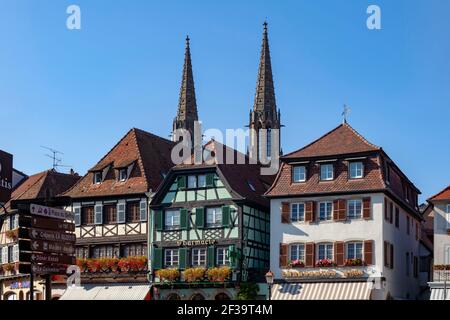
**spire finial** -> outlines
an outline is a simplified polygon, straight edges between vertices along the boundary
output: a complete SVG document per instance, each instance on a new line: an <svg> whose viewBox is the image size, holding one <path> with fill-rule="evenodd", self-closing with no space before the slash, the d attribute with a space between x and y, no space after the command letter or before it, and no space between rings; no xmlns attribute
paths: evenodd
<svg viewBox="0 0 450 320"><path fill-rule="evenodd" d="M186 46L188 46L189 48L190 43L190 39L188 34L186 37Z"/></svg>
<svg viewBox="0 0 450 320"><path fill-rule="evenodd" d="M346 124L347 124L348 116L351 110L350 107L349 107L345 104L344 103L342 115L343 117L343 123Z"/></svg>
<svg viewBox="0 0 450 320"><path fill-rule="evenodd" d="M267 33L267 28L268 24L267 21L267 17L264 21L263 25L264 27L264 32Z"/></svg>

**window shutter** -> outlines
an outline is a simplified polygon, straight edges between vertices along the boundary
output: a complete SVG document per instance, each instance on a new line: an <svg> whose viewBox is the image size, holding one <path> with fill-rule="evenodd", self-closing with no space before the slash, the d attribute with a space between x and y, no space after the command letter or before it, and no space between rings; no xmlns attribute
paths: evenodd
<svg viewBox="0 0 450 320"><path fill-rule="evenodd" d="M140 203L140 221L144 222L147 221L147 202L146 200L142 200Z"/></svg>
<svg viewBox="0 0 450 320"><path fill-rule="evenodd" d="M389 267L388 258L388 244L385 240L384 242L384 246L383 250L384 254L384 265L385 267Z"/></svg>
<svg viewBox="0 0 450 320"><path fill-rule="evenodd" d="M344 249L345 245L344 242L335 242L334 249L334 255L335 263L339 266L343 266L345 265L344 256Z"/></svg>
<svg viewBox="0 0 450 320"><path fill-rule="evenodd" d="M158 231L163 231L164 226L163 221L163 212L160 210L156 210L158 211L154 211L155 225L155 229Z"/></svg>
<svg viewBox="0 0 450 320"><path fill-rule="evenodd" d="M206 187L214 187L214 179L215 175L212 173L210 173L206 175Z"/></svg>
<svg viewBox="0 0 450 320"><path fill-rule="evenodd" d="M339 221L339 200L334 200L333 203L333 220L337 221L338 219Z"/></svg>
<svg viewBox="0 0 450 320"><path fill-rule="evenodd" d="M19 245L17 244L16 243L13 247L13 262L19 262Z"/></svg>
<svg viewBox="0 0 450 320"><path fill-rule="evenodd" d="M230 227L231 225L231 218L230 207L228 206L223 206L222 209L222 226L225 227Z"/></svg>
<svg viewBox="0 0 450 320"><path fill-rule="evenodd" d="M178 183L178 189L186 189L186 176L180 176L177 181Z"/></svg>
<svg viewBox="0 0 450 320"><path fill-rule="evenodd" d="M163 267L163 249L161 248L154 248L153 253L153 259L152 268L156 270L158 269L162 269Z"/></svg>
<svg viewBox="0 0 450 320"><path fill-rule="evenodd" d="M394 269L394 245L392 244L390 244L390 268L393 269Z"/></svg>
<svg viewBox="0 0 450 320"><path fill-rule="evenodd" d="M100 203L100 205L95 205L95 210L94 223L97 225L99 225L103 223L103 207Z"/></svg>
<svg viewBox="0 0 450 320"><path fill-rule="evenodd" d="M281 223L286 224L291 223L291 218L290 213L291 215L290 208L290 203L286 202L284 202L282 203L281 218Z"/></svg>
<svg viewBox="0 0 450 320"><path fill-rule="evenodd" d="M120 223L125 223L126 217L125 218L126 204L124 203L118 203L117 206L117 222Z"/></svg>
<svg viewBox="0 0 450 320"><path fill-rule="evenodd" d="M205 212L204 208L196 208L196 226L199 228L204 228L205 222Z"/></svg>
<svg viewBox="0 0 450 320"><path fill-rule="evenodd" d="M182 230L188 230L189 228L189 211L186 209L181 209L180 212L180 226Z"/></svg>
<svg viewBox="0 0 450 320"><path fill-rule="evenodd" d="M8 263L8 247L6 246L4 246L1 251L2 259L2 263L4 264Z"/></svg>
<svg viewBox="0 0 450 320"><path fill-rule="evenodd" d="M180 248L179 251L179 269L183 270L187 268L188 264L188 249L186 248Z"/></svg>
<svg viewBox="0 0 450 320"><path fill-rule="evenodd" d="M371 240L366 240L368 241L364 241L364 261L366 264L367 265L373 265L373 246L374 242Z"/></svg>
<svg viewBox="0 0 450 320"><path fill-rule="evenodd" d="M213 268L214 267L216 262L215 261L215 247L211 246L212 247L208 247L207 256L207 264L209 268Z"/></svg>
<svg viewBox="0 0 450 320"><path fill-rule="evenodd" d="M280 268L284 268L287 267L288 263L288 244L282 243L280 243L280 249L279 260L279 264Z"/></svg>
<svg viewBox="0 0 450 320"><path fill-rule="evenodd" d="M315 220L315 202L311 201L307 201L305 205L305 221L310 222L316 221Z"/></svg>
<svg viewBox="0 0 450 320"><path fill-rule="evenodd" d="M417 278L418 276L418 257L416 256L414 256L414 277Z"/></svg>
<svg viewBox="0 0 450 320"><path fill-rule="evenodd" d="M74 212L74 218L75 226L80 226L81 224L81 208L79 207L75 207L73 208Z"/></svg>
<svg viewBox="0 0 450 320"><path fill-rule="evenodd" d="M313 243L306 243L305 248L305 266L308 267L314 267L315 265L315 244Z"/></svg>
<svg viewBox="0 0 450 320"><path fill-rule="evenodd" d="M230 263L231 268L237 268L237 262L238 260L237 253L235 245L230 245L228 248L228 256Z"/></svg>
<svg viewBox="0 0 450 320"><path fill-rule="evenodd" d="M341 221L345 221L347 218L347 201L345 199L341 199L337 202L339 202L339 220Z"/></svg>
<svg viewBox="0 0 450 320"><path fill-rule="evenodd" d="M363 198L363 218L366 219L371 219L371 198L369 197L365 197L367 198ZM387 211L387 205L386 208L386 213Z"/></svg>

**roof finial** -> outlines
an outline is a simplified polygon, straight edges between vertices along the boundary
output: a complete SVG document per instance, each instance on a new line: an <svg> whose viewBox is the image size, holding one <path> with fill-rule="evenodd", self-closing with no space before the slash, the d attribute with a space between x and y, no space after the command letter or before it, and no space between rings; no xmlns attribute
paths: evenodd
<svg viewBox="0 0 450 320"><path fill-rule="evenodd" d="M347 124L347 122L348 116L351 110L350 107L348 107L345 103L344 105L342 114L343 118L343 123L346 124Z"/></svg>
<svg viewBox="0 0 450 320"><path fill-rule="evenodd" d="M190 43L190 39L188 34L186 37L186 46L189 47Z"/></svg>
<svg viewBox="0 0 450 320"><path fill-rule="evenodd" d="M267 27L268 25L267 20L267 16L266 19L265 19L263 24L264 28L264 33L267 33Z"/></svg>

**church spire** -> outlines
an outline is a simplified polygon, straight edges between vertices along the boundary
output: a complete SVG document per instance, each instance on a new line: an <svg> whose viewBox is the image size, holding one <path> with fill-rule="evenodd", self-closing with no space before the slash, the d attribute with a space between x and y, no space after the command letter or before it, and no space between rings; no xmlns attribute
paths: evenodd
<svg viewBox="0 0 450 320"><path fill-rule="evenodd" d="M255 130L255 134L251 139L251 144L257 148L259 155L263 142L267 147L267 152L270 156L272 143L270 133L273 128L278 130L281 128L280 117L280 112L277 108L276 103L274 86L271 62L268 35L268 24L265 20L264 25L261 51L254 103L253 108L250 112L250 120L249 127ZM260 129L266 129L268 134L261 134ZM279 133L278 139L280 143L280 134ZM281 155L281 145L279 152Z"/></svg>
<svg viewBox="0 0 450 320"><path fill-rule="evenodd" d="M183 71L177 115L173 123L173 132L177 129L185 129L189 131L193 140L194 128L194 122L198 121L198 117L196 100L192 66L190 48L190 39L187 35L186 42L185 57ZM179 141L179 137L173 134L173 141Z"/></svg>

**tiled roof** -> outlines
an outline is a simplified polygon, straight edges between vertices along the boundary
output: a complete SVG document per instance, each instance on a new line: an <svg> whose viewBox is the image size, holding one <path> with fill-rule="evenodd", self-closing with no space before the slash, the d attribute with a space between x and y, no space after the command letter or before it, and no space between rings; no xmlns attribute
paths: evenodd
<svg viewBox="0 0 450 320"><path fill-rule="evenodd" d="M80 178L80 176L73 174L69 174L59 173L53 170L50 170L32 175L24 180L12 193L11 200L6 204L6 208L10 208L11 201L42 199L53 197L67 190L75 184Z"/></svg>
<svg viewBox="0 0 450 320"><path fill-rule="evenodd" d="M304 147L298 150L283 156L284 159L303 158L328 156L376 151L380 150L380 148L370 143L350 126L345 122L323 136Z"/></svg>
<svg viewBox="0 0 450 320"><path fill-rule="evenodd" d="M237 151L214 140L210 140L203 148L215 153L215 160L218 156L218 150L222 150L223 157L223 161L212 163L203 162L202 164L185 164L177 165L173 170L208 168L215 167L222 173L230 187L235 193L244 198L264 206L268 206L269 204L268 200L263 197L269 186L273 183L275 176L273 175L261 175L261 166L258 164L249 164L249 157ZM233 164L226 164L226 153L233 154L234 159ZM245 159L245 164L238 164L237 161L238 156Z"/></svg>
<svg viewBox="0 0 450 320"><path fill-rule="evenodd" d="M171 150L174 143L168 140L139 129L133 128L75 185L69 190L61 195L75 198L92 197L127 194L136 194L148 192L150 189L156 190L163 179L163 173L167 173L173 165L171 159ZM114 168L118 168L124 165L134 163L134 166L127 181L118 181ZM93 184L93 178L94 172L108 168L104 181L99 184Z"/></svg>
<svg viewBox="0 0 450 320"><path fill-rule="evenodd" d="M450 200L450 185L435 195L430 198L429 201L442 200Z"/></svg>

